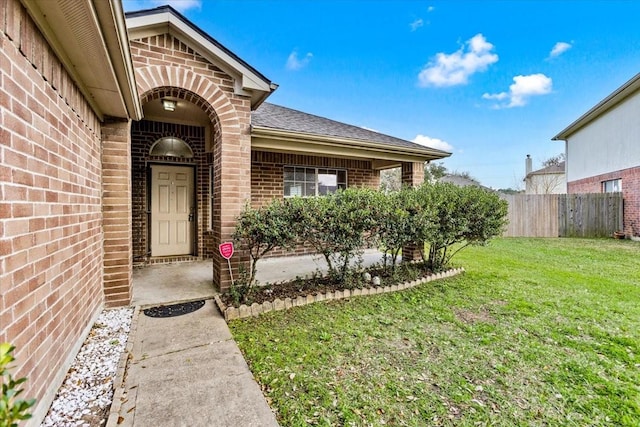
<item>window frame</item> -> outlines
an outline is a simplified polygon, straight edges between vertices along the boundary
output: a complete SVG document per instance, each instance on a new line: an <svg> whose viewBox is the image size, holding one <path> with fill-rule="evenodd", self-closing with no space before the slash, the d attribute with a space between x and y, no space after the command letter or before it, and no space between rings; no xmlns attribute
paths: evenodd
<svg viewBox="0 0 640 427"><path fill-rule="evenodd" d="M166 157L184 159L193 159L195 156L192 148L186 141L180 138L172 136L165 136L156 140L149 148L149 157ZM178 149L179 152L184 149L185 153L175 153L170 151L162 153L154 153L155 149L167 144L170 144L173 150Z"/></svg>
<svg viewBox="0 0 640 427"><path fill-rule="evenodd" d="M298 165L284 165L283 170L283 194L284 198L299 197L317 197L335 193L341 189L346 189L348 186L348 170L343 168L321 167ZM287 183L291 183L295 185L299 183L304 189L307 184L313 184L314 194L286 194L286 187ZM326 191L324 194L321 192L320 175L332 175L336 177L336 191ZM294 179L290 181L286 178L288 168L293 175ZM313 171L314 177L313 182L307 179L307 173ZM305 178L301 180L296 179L297 173L302 173ZM342 173L344 177L344 181L339 180ZM305 191L301 193L307 193Z"/></svg>
<svg viewBox="0 0 640 427"><path fill-rule="evenodd" d="M614 178L616 179L605 180L601 182L601 192L604 193L609 193L622 192L622 179L620 178ZM610 185L611 185L611 189L606 188Z"/></svg>

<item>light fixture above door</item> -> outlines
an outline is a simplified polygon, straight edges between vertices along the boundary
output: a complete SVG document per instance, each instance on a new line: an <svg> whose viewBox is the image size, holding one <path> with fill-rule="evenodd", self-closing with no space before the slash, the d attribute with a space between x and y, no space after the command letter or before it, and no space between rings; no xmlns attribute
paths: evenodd
<svg viewBox="0 0 640 427"><path fill-rule="evenodd" d="M177 104L177 102L176 101L167 99L162 99L162 105L164 110L167 111L174 112Z"/></svg>

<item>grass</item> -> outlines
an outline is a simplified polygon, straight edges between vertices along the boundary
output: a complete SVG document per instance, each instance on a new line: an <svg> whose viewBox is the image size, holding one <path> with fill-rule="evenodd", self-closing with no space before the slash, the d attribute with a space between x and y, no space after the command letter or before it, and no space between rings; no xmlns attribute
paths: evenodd
<svg viewBox="0 0 640 427"><path fill-rule="evenodd" d="M327 426L401 426L452 425L473 426L556 425L569 426L640 425L640 244L631 241L572 239L498 239L486 247L467 248L454 258L455 265L466 267L466 275L395 293L312 305L231 323L232 332L282 426L322 425Z"/></svg>

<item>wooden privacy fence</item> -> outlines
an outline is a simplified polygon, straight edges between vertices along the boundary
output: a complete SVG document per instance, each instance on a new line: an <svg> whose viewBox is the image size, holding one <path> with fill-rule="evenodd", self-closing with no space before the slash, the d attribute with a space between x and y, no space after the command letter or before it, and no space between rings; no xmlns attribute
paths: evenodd
<svg viewBox="0 0 640 427"><path fill-rule="evenodd" d="M621 193L591 193L587 194L558 194L536 195L519 194L501 196L509 203L508 228L503 235L507 237L607 237L612 235L614 231L621 230L623 225L623 199Z"/></svg>

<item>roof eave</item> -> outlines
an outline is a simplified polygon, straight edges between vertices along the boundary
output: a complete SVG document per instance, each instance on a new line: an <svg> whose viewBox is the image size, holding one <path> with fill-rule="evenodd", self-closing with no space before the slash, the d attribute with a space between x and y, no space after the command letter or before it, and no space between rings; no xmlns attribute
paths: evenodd
<svg viewBox="0 0 640 427"><path fill-rule="evenodd" d="M168 33L184 41L209 61L218 66L235 80L235 90L238 94L250 97L252 109L257 108L278 86L271 81L250 65L190 21L170 6L163 6L153 9L126 13L126 21L130 39L148 36L154 32L161 33Z"/></svg>
<svg viewBox="0 0 640 427"><path fill-rule="evenodd" d="M103 120L105 116L138 119L143 112L137 96L132 63L129 54L129 48L123 12L119 1L92 2L88 0L77 0L72 4L39 0L22 0L25 7L41 32L99 119ZM82 41L78 36L78 32L82 32ZM77 22L78 16L82 17L81 23ZM64 7L72 7L72 13Z"/></svg>
<svg viewBox="0 0 640 427"><path fill-rule="evenodd" d="M575 133L582 128L606 112L619 104L634 93L640 89L640 72L580 117L551 139L555 141L560 140L566 141L570 135Z"/></svg>
<svg viewBox="0 0 640 427"><path fill-rule="evenodd" d="M303 148L307 151L325 155L333 151L338 154L343 150L349 150L353 154L360 150L363 157L368 157L380 159L402 161L430 161L449 157L451 153L425 147L415 147L417 148L395 146L388 144L338 137L305 133L252 125L251 129L252 143L252 148L279 151L283 149L282 143L297 143L296 148L290 147L291 152Z"/></svg>

